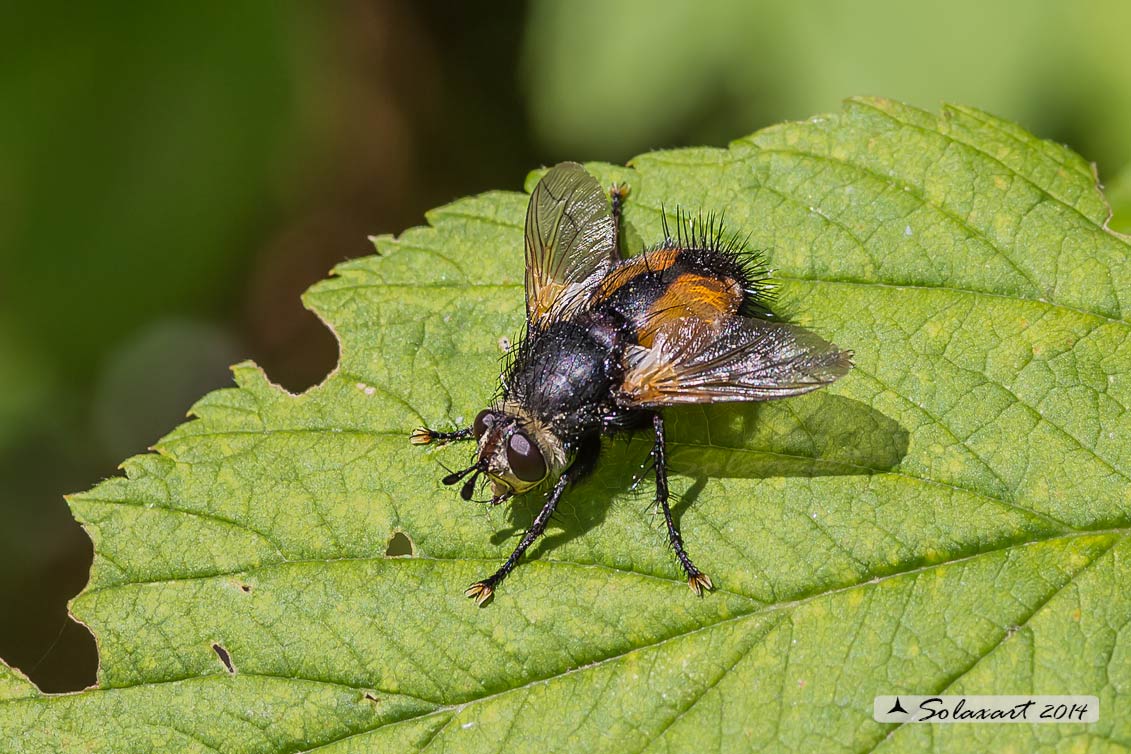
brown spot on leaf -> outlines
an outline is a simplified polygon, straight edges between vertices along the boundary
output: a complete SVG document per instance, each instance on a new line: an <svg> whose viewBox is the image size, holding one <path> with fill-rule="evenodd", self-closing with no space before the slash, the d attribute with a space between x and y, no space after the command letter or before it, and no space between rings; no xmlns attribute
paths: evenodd
<svg viewBox="0 0 1131 754"><path fill-rule="evenodd" d="M211 647L230 674L235 674L236 670L232 662L230 654L223 646L218 643L213 643Z"/></svg>

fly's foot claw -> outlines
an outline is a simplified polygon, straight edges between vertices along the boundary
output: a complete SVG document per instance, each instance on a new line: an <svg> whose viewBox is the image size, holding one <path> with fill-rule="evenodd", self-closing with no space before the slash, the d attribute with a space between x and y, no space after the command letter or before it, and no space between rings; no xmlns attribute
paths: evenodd
<svg viewBox="0 0 1131 754"><path fill-rule="evenodd" d="M688 578L688 583L689 587L696 595L701 597L705 591L712 591L714 588L712 581L705 573L697 572Z"/></svg>
<svg viewBox="0 0 1131 754"><path fill-rule="evenodd" d="M465 596L474 600L477 606L481 606L493 596L494 592L494 588L489 584L483 581L480 581L473 584L465 590Z"/></svg>

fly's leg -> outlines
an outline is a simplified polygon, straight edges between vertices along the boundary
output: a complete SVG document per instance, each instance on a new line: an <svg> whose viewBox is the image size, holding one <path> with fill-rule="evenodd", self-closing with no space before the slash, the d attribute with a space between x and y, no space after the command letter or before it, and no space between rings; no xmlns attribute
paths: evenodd
<svg viewBox="0 0 1131 754"><path fill-rule="evenodd" d="M542 509L516 548L500 568L489 577L473 584L465 592L466 596L475 600L476 604L481 606L493 595L495 588L513 569L523 554L544 531L556 507L568 485L581 479L590 473L595 466L601 447L599 434L583 439L577 451L577 455L572 464L559 478L550 492Z"/></svg>
<svg viewBox="0 0 1131 754"><path fill-rule="evenodd" d="M630 192L630 188L627 184L619 183L615 183L610 186L609 193L611 202L613 223L614 227L613 234L613 249L619 250L621 219L624 201Z"/></svg>
<svg viewBox="0 0 1131 754"><path fill-rule="evenodd" d="M653 424L655 433L654 446L652 452L656 477L656 501L661 507L665 519L670 544L688 578L688 585L696 595L701 596L704 590L713 590L713 585L709 577L695 566L685 551L681 535L674 521L669 504L669 493L666 464L666 450L663 419L658 413L653 415Z"/></svg>
<svg viewBox="0 0 1131 754"><path fill-rule="evenodd" d="M465 592L466 596L475 600L476 604L481 606L493 595L495 587L506 577L515 566L520 558L530 546L544 531L554 510L560 499L569 481L569 474L562 474L548 497L545 504L515 549L500 568L492 576L472 584Z"/></svg>
<svg viewBox="0 0 1131 754"><path fill-rule="evenodd" d="M469 427L450 432L439 432L424 427L420 427L413 430L410 435L410 442L415 445L424 445L436 442L441 443L451 441L459 441L473 438L473 429Z"/></svg>

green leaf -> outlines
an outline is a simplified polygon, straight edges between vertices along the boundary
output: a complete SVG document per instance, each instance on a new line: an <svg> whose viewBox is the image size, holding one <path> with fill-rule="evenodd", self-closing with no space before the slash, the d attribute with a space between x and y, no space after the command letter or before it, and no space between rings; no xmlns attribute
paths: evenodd
<svg viewBox="0 0 1131 754"><path fill-rule="evenodd" d="M1131 233L1131 163L1129 163L1116 175L1108 189L1108 193L1113 211L1113 216L1110 223L1110 228L1123 233Z"/></svg>
<svg viewBox="0 0 1131 754"><path fill-rule="evenodd" d="M464 426L493 394L502 337L513 335L522 318L522 194L494 191L431 212L430 226L375 240L379 255L346 263L305 298L341 339L341 364L322 384L299 396L286 394L248 362L235 367L237 387L212 393L193 406L194 419L124 465L125 473L69 500L96 545L90 585L71 606L99 639L99 687L74 695L44 696L16 673L0 673L0 730L13 751L361 752L394 751L1032 750L1057 746L1116 750L1131 745L1130 541L1131 491L1131 270L1128 239L1106 230L1108 211L1088 164L1069 151L976 110L948 106L940 117L883 100L853 100L841 114L770 128L723 149L687 149L642 155L627 168L591 165L602 181L627 180L632 239L658 239L661 206L716 209L772 258L785 311L856 354L857 368L828 391L777 403L673 410L669 413L677 513L690 551L719 589L701 600L690 593L649 508L648 484L629 490L649 447L643 439L608 443L600 472L569 494L549 532L483 610L463 598L463 587L495 569L539 504L534 498L485 512L438 483L444 469L467 459L467 446L422 450L406 440L413 426ZM1095 725L892 726L870 719L874 694L943 692L1097 694L1102 710ZM412 556L387 557L393 539Z"/></svg>

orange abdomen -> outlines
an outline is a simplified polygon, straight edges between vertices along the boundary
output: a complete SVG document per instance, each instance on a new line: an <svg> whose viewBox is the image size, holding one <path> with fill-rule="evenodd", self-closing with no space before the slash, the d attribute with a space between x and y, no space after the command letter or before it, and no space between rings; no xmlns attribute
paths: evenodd
<svg viewBox="0 0 1131 754"><path fill-rule="evenodd" d="M607 275L595 293L593 307L614 309L635 327L637 344L650 348L657 329L675 320L693 318L712 323L722 323L738 313L751 293L740 262L722 251L710 249L663 248L645 252L622 262Z"/></svg>

